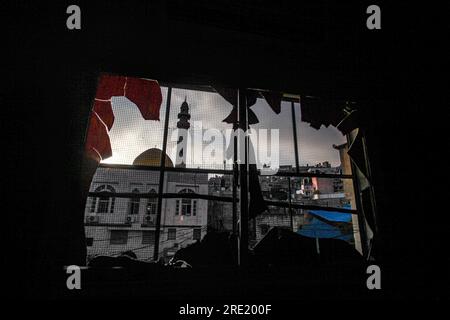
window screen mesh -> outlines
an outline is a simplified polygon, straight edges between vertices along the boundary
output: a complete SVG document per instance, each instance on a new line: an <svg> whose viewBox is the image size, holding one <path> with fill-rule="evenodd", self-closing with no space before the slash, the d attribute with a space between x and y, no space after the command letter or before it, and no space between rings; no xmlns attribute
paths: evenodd
<svg viewBox="0 0 450 320"><path fill-rule="evenodd" d="M203 240L208 233L230 233L237 228L236 219L239 215L239 188L233 189L233 152L228 153L232 125L224 122L234 107L213 90L192 90L173 88L170 97L165 167L167 168L160 188L160 166L163 153L164 128L169 89L161 86L162 98L160 121L143 119L137 107L125 97L112 97L112 105L115 121L109 133L113 156L103 161L94 176L89 191L99 194L88 196L85 211L85 228L87 243L88 262L98 256L119 256L124 254L142 261L154 261L157 219L159 206L158 193L162 190L160 231L158 257L167 262L181 249ZM258 98L256 104L251 108L260 122L251 125L251 129L279 130L279 173L308 173L307 177L279 175L258 177L263 198L267 202L268 210L249 221L250 247L254 246L275 227L286 228L305 237L324 237L340 239L352 244L358 227L354 214L336 211L336 220L331 210L305 209L297 206L306 205L342 209L356 209L352 179L311 177L310 174L351 174L350 161L336 146L342 146L346 139L333 127L314 130L301 121L300 104L287 101L282 101L280 114L274 113L264 99ZM297 144L294 140L293 108L295 113ZM297 148L300 168L296 168L295 143Z"/></svg>

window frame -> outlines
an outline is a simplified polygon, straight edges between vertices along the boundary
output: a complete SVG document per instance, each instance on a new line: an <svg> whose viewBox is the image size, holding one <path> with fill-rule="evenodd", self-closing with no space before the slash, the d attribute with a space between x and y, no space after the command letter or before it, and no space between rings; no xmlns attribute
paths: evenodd
<svg viewBox="0 0 450 320"><path fill-rule="evenodd" d="M141 244L150 244L150 245L154 243L155 237L155 231L153 230L143 230L142 233L142 239ZM148 238L145 237L147 236Z"/></svg>
<svg viewBox="0 0 450 320"><path fill-rule="evenodd" d="M133 197L131 198L130 198L128 214L131 215L139 215L140 211L140 197ZM140 191L136 188L134 189L133 189L132 193L136 194L140 194Z"/></svg>
<svg viewBox="0 0 450 320"><path fill-rule="evenodd" d="M176 240L177 232L177 228L168 228L167 231L167 241Z"/></svg>
<svg viewBox="0 0 450 320"><path fill-rule="evenodd" d="M95 188L94 192L97 196L92 199L90 210L90 213L103 214L109 214L114 213L115 205L115 197L116 191L114 187L109 184L101 184ZM113 194L114 196L106 195L108 194ZM102 210L99 209L102 208Z"/></svg>
<svg viewBox="0 0 450 320"><path fill-rule="evenodd" d="M191 205L190 214L196 213L197 203L191 199L196 199L215 200L233 203L233 233L237 232L235 228L237 224L237 205L238 201L237 192L237 177L242 168L235 163L232 170L181 168L180 167L170 168L165 167L164 155L166 154L168 130L168 125L171 103L171 96L172 88L178 88L209 92L216 91L209 86L184 85L160 82L160 86L167 86L166 113L163 137L163 155L160 166L156 167L149 167L145 169L160 171L159 186L157 202L155 242L154 259L158 259L160 238L162 199L167 198L177 198L177 194L167 193L163 192L164 176L165 171L172 172L208 173L229 174L233 176L233 197L203 195L195 193L189 197ZM279 172L274 176L285 176L289 181L289 190L291 185L291 179L294 177L316 177L340 179L349 179L353 180L355 200L358 208L352 209L317 206L292 203L290 195L287 200L277 201L265 200L268 205L289 208L290 215L294 209L303 209L307 210L314 209L329 211L344 212L354 214L359 216L362 211L359 196L359 189L356 180L355 170L352 164L351 174L334 173L329 174L314 172L300 172L298 144L298 136L296 126L295 103L301 103L299 96L290 96L284 95L282 101L291 101L291 117L293 122L292 131L293 129L295 161L296 168L295 172ZM110 213L114 212L114 205L115 197L129 197L129 194L123 193L114 193L114 197L108 197L111 201L109 208ZM248 217L247 209L248 199L245 201L240 202L241 210L241 216ZM183 210L183 203L177 200L175 216L181 214ZM242 114L243 108L240 108L242 93L248 89L237 90L239 94L238 111ZM102 193L95 191L89 193L89 196L98 196ZM139 198L155 198L140 193ZM248 120L245 116L242 125L248 126ZM120 165L110 165L100 164L100 166L115 167L120 167ZM361 238L366 236L360 227ZM248 237L244 236L240 241L248 241ZM248 185L244 185L244 189L248 191ZM185 205L187 213L188 204L186 200ZM97 203L94 203L94 208L97 209ZM195 210L191 207L195 202ZM246 169L243 174L249 174ZM244 229L244 233L249 231Z"/></svg>
<svg viewBox="0 0 450 320"><path fill-rule="evenodd" d="M187 198L180 198L182 199L177 199L175 210L176 210L175 215L188 216L196 216L197 204L196 200L195 199ZM184 188L177 193L179 194L195 194L195 190L194 192L191 188Z"/></svg>
<svg viewBox="0 0 450 320"><path fill-rule="evenodd" d="M153 197L149 197L147 202L145 215L155 215L157 212L158 201L157 198ZM148 193L154 195L156 195L157 194L156 189L155 191L152 187Z"/></svg>

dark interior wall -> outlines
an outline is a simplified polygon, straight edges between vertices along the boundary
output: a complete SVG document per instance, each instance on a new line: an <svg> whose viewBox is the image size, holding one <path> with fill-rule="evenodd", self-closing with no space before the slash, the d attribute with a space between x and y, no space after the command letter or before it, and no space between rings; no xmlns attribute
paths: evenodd
<svg viewBox="0 0 450 320"><path fill-rule="evenodd" d="M18 216L19 224L12 229L15 244L10 257L15 263L9 265L17 274L26 273L35 275L35 290L42 290L42 284L51 282L51 270L65 264L81 263L84 254L83 205L79 183L84 134L99 71L149 77L165 81L211 83L271 89L322 97L357 100L360 106L361 120L365 124L379 209L381 238L377 251L387 265L393 265L392 287L405 279L400 277L405 261L419 260L422 265L428 256L427 244L438 250L441 244L429 240L433 221L422 218L425 195L418 193L411 200L410 173L417 167L417 160L409 155L419 152L423 163L430 159L426 151L431 132L425 130L417 131L416 121L424 107L418 97L424 90L424 80L416 77L417 66L422 70L427 62L415 58L427 42L417 41L418 31L425 23L409 7L388 5L382 2L383 30L370 31L365 28L365 4L317 1L292 7L290 3L273 3L270 7L254 4L219 1L213 4L208 1L191 2L135 1L77 1L82 11L82 30L70 31L65 28L67 2L30 4L22 1L9 6L4 20L8 40L6 65L9 94L4 97L7 114L6 121L7 154L13 156L7 168L12 174L10 204ZM30 284L20 277L14 288L21 295ZM420 220L427 236L412 237L410 232L416 228ZM407 17L416 20L417 24L407 24ZM431 44L442 40L426 37Z"/></svg>

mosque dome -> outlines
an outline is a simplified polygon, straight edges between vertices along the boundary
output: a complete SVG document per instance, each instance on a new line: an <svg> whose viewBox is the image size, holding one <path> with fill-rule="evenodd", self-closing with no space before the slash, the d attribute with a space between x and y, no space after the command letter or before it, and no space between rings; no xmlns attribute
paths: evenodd
<svg viewBox="0 0 450 320"><path fill-rule="evenodd" d="M151 148L143 152L134 159L133 164L133 165L152 166L160 166L161 160L162 152L160 149L156 148ZM166 155L165 160L165 167L173 167L173 163L169 156Z"/></svg>

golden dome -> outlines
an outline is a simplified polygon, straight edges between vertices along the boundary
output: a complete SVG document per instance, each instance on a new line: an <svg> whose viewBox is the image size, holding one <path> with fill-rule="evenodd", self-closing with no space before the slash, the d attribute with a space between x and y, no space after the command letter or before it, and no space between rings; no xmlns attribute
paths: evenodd
<svg viewBox="0 0 450 320"><path fill-rule="evenodd" d="M160 166L161 161L162 151L159 149L155 148L151 148L147 150L138 155L133 162L133 165L152 166ZM173 164L169 156L166 155L165 160L165 167L173 167Z"/></svg>

